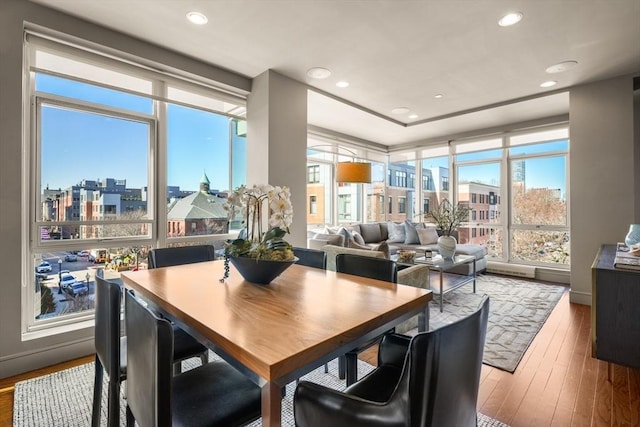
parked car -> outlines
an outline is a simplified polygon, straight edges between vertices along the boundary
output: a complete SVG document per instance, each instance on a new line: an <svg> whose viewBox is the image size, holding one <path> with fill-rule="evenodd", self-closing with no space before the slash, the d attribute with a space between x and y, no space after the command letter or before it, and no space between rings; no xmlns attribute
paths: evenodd
<svg viewBox="0 0 640 427"><path fill-rule="evenodd" d="M77 261L78 258L76 254L70 253L69 253L65 255L65 261L69 262L73 262Z"/></svg>
<svg viewBox="0 0 640 427"><path fill-rule="evenodd" d="M95 257L88 251L87 250L83 250L77 253L78 257L83 258L87 258L85 259L89 262L93 262L95 261Z"/></svg>
<svg viewBox="0 0 640 427"><path fill-rule="evenodd" d="M67 271L68 272L62 272L60 276L60 282L59 284L62 289L65 293L67 289L76 283L76 278L72 275Z"/></svg>
<svg viewBox="0 0 640 427"><path fill-rule="evenodd" d="M47 261L42 261L35 269L36 273L48 273L52 272L52 267L51 267L50 263L46 262Z"/></svg>
<svg viewBox="0 0 640 427"><path fill-rule="evenodd" d="M64 288L63 287L63 291L71 296L84 295L88 294L89 290L87 284L84 282L77 282L77 281L72 284Z"/></svg>

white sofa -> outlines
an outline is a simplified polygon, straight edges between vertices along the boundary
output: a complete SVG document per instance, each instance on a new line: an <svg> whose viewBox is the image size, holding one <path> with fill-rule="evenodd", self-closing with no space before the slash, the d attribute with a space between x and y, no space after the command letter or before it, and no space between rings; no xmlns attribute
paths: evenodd
<svg viewBox="0 0 640 427"><path fill-rule="evenodd" d="M387 242L388 252L391 256L399 250L415 250L418 256L422 255L425 250L438 251L437 243L433 241L423 244L416 240L415 236L411 239L407 236L401 242L389 235L389 222L376 222L363 224L355 224L333 230L328 228L309 233L308 248L319 249L328 244L337 246L378 248L382 242ZM487 261L486 257L487 251L484 246L475 244L457 244L456 249L456 254L473 255L476 259L476 272L480 273L486 269ZM464 264L449 270L454 273L468 275L472 274L473 264ZM355 232L362 238L361 243L354 242ZM402 223L393 223L397 227L407 227ZM426 228L422 225L412 225L416 228Z"/></svg>

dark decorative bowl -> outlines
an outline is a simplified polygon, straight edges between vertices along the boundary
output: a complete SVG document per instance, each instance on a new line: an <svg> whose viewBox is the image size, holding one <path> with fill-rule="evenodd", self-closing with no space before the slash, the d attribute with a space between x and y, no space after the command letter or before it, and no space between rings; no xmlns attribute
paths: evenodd
<svg viewBox="0 0 640 427"><path fill-rule="evenodd" d="M298 260L298 257L290 261L270 260L245 257L229 257L229 260L246 281L259 284L268 284Z"/></svg>

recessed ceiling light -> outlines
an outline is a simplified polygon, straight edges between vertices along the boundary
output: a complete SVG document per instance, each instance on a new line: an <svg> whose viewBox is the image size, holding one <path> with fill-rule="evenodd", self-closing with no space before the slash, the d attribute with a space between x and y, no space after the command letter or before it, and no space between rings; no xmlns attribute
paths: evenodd
<svg viewBox="0 0 640 427"><path fill-rule="evenodd" d="M398 107L393 109L390 111L394 114L405 114L410 112L409 108L405 107Z"/></svg>
<svg viewBox="0 0 640 427"><path fill-rule="evenodd" d="M410 119L415 119L419 117L417 114L412 114L407 117Z"/></svg>
<svg viewBox="0 0 640 427"><path fill-rule="evenodd" d="M207 23L208 22L208 18L203 14L199 12L195 12L193 11L187 13L187 19L194 24L199 25L203 25Z"/></svg>
<svg viewBox="0 0 640 427"><path fill-rule="evenodd" d="M540 87L545 88L551 87L557 84L557 81L550 80L552 81L546 81L540 84Z"/></svg>
<svg viewBox="0 0 640 427"><path fill-rule="evenodd" d="M434 97L434 98L439 99L443 98L443 94L436 94Z"/></svg>
<svg viewBox="0 0 640 427"><path fill-rule="evenodd" d="M348 87L350 85L349 82L345 81L338 81L336 84L337 87L344 88Z"/></svg>
<svg viewBox="0 0 640 427"><path fill-rule="evenodd" d="M313 67L315 68L311 68L307 71L307 75L312 78L317 79L324 79L328 78L331 74L331 71L325 68L319 67Z"/></svg>
<svg viewBox="0 0 640 427"><path fill-rule="evenodd" d="M498 23L501 27L505 27L513 25L519 22L523 18L523 14L519 12L514 12L504 15L498 22Z"/></svg>
<svg viewBox="0 0 640 427"><path fill-rule="evenodd" d="M551 74L564 72L574 67L578 64L578 62L574 60L568 60L570 61L565 61L555 64L551 66L546 69L546 72Z"/></svg>

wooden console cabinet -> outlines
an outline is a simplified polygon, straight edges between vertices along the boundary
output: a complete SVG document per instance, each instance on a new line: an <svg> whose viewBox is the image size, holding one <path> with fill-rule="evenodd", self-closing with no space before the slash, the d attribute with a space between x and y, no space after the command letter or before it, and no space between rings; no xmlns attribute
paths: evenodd
<svg viewBox="0 0 640 427"><path fill-rule="evenodd" d="M592 325L592 356L602 360L635 368L640 368L640 271L617 269L613 267L616 250L616 245L603 245L600 250L592 266L592 313L591 317Z"/></svg>

